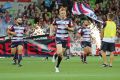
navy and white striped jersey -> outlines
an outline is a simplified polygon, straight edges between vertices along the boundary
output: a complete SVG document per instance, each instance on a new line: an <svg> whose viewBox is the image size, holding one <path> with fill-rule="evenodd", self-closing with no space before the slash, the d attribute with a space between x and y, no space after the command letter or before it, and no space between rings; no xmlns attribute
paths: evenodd
<svg viewBox="0 0 120 80"><path fill-rule="evenodd" d="M73 25L72 20L69 18L67 18L63 20L59 18L56 18L53 23L53 25L56 25L57 27L56 34L56 38L59 38L64 39L68 38L68 31L66 25L69 27L72 27Z"/></svg>
<svg viewBox="0 0 120 80"><path fill-rule="evenodd" d="M25 27L21 26L18 26L17 25L9 27L10 30L14 32L16 32L16 36L13 36L11 41L14 42L24 41L23 40L23 38L26 30Z"/></svg>
<svg viewBox="0 0 120 80"><path fill-rule="evenodd" d="M83 27L79 29L78 31L79 35L80 33L82 37L82 41L92 42L91 41L91 32L90 28L87 28Z"/></svg>

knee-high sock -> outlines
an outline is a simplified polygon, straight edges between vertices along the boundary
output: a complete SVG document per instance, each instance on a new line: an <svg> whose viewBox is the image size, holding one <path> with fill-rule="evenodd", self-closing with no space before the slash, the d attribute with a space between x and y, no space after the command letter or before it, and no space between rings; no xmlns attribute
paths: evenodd
<svg viewBox="0 0 120 80"><path fill-rule="evenodd" d="M56 67L60 67L59 66L62 60L62 56L58 55L58 59Z"/></svg>
<svg viewBox="0 0 120 80"><path fill-rule="evenodd" d="M18 63L19 65L22 59L22 54L18 54Z"/></svg>
<svg viewBox="0 0 120 80"><path fill-rule="evenodd" d="M18 54L16 52L13 58L14 62L17 63L18 58Z"/></svg>
<svg viewBox="0 0 120 80"><path fill-rule="evenodd" d="M80 55L81 60L83 60L83 54Z"/></svg>
<svg viewBox="0 0 120 80"><path fill-rule="evenodd" d="M66 56L69 60L70 56L70 49L67 49L66 53L67 51L67 56Z"/></svg>
<svg viewBox="0 0 120 80"><path fill-rule="evenodd" d="M59 54L55 54L54 56L55 60L57 59L58 55Z"/></svg>
<svg viewBox="0 0 120 80"><path fill-rule="evenodd" d="M84 54L84 61L86 61L87 55L88 54Z"/></svg>

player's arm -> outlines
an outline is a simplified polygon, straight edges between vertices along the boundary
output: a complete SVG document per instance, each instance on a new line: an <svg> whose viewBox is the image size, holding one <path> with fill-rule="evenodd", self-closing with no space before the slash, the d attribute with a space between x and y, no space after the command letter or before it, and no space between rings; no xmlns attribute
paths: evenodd
<svg viewBox="0 0 120 80"><path fill-rule="evenodd" d="M29 36L29 31L26 27L24 30L24 34L25 36Z"/></svg>
<svg viewBox="0 0 120 80"><path fill-rule="evenodd" d="M67 30L72 31L74 31L74 28L72 27L67 27Z"/></svg>
<svg viewBox="0 0 120 80"><path fill-rule="evenodd" d="M93 37L90 33L90 38L92 43L96 43L96 41L95 37Z"/></svg>
<svg viewBox="0 0 120 80"><path fill-rule="evenodd" d="M70 31L74 31L74 26L72 21L71 19L69 25L65 25L67 26L67 30Z"/></svg>
<svg viewBox="0 0 120 80"><path fill-rule="evenodd" d="M101 29L100 36L102 40L104 36L104 29Z"/></svg>
<svg viewBox="0 0 120 80"><path fill-rule="evenodd" d="M78 39L81 39L82 35L82 30L80 28L76 34L76 38Z"/></svg>
<svg viewBox="0 0 120 80"><path fill-rule="evenodd" d="M106 25L106 23L107 22L103 23L103 28L101 29L100 36L102 40L104 36L104 29Z"/></svg>
<svg viewBox="0 0 120 80"><path fill-rule="evenodd" d="M8 27L7 30L7 34L10 35L17 35L15 34L17 33L12 31L12 27Z"/></svg>

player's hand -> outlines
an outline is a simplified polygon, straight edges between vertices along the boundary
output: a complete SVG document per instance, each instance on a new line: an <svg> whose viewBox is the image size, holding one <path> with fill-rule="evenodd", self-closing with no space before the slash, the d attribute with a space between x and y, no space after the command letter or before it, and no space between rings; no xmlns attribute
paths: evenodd
<svg viewBox="0 0 120 80"><path fill-rule="evenodd" d="M17 35L16 32L11 32L12 35L16 36Z"/></svg>
<svg viewBox="0 0 120 80"><path fill-rule="evenodd" d="M67 25L65 25L66 29L69 30L69 26Z"/></svg>
<svg viewBox="0 0 120 80"><path fill-rule="evenodd" d="M74 31L74 28L72 28L67 25L65 25L68 31Z"/></svg>

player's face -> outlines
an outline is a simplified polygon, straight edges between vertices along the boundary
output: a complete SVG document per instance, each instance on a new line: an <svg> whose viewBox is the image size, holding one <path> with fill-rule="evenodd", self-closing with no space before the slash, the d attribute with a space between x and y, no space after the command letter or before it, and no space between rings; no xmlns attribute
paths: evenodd
<svg viewBox="0 0 120 80"><path fill-rule="evenodd" d="M22 18L18 18L17 21L18 24L21 25L23 21L22 22Z"/></svg>
<svg viewBox="0 0 120 80"><path fill-rule="evenodd" d="M60 16L61 18L65 18L66 16L66 11L60 11Z"/></svg>
<svg viewBox="0 0 120 80"><path fill-rule="evenodd" d="M86 19L83 24L83 25L87 27L89 24L89 23Z"/></svg>

